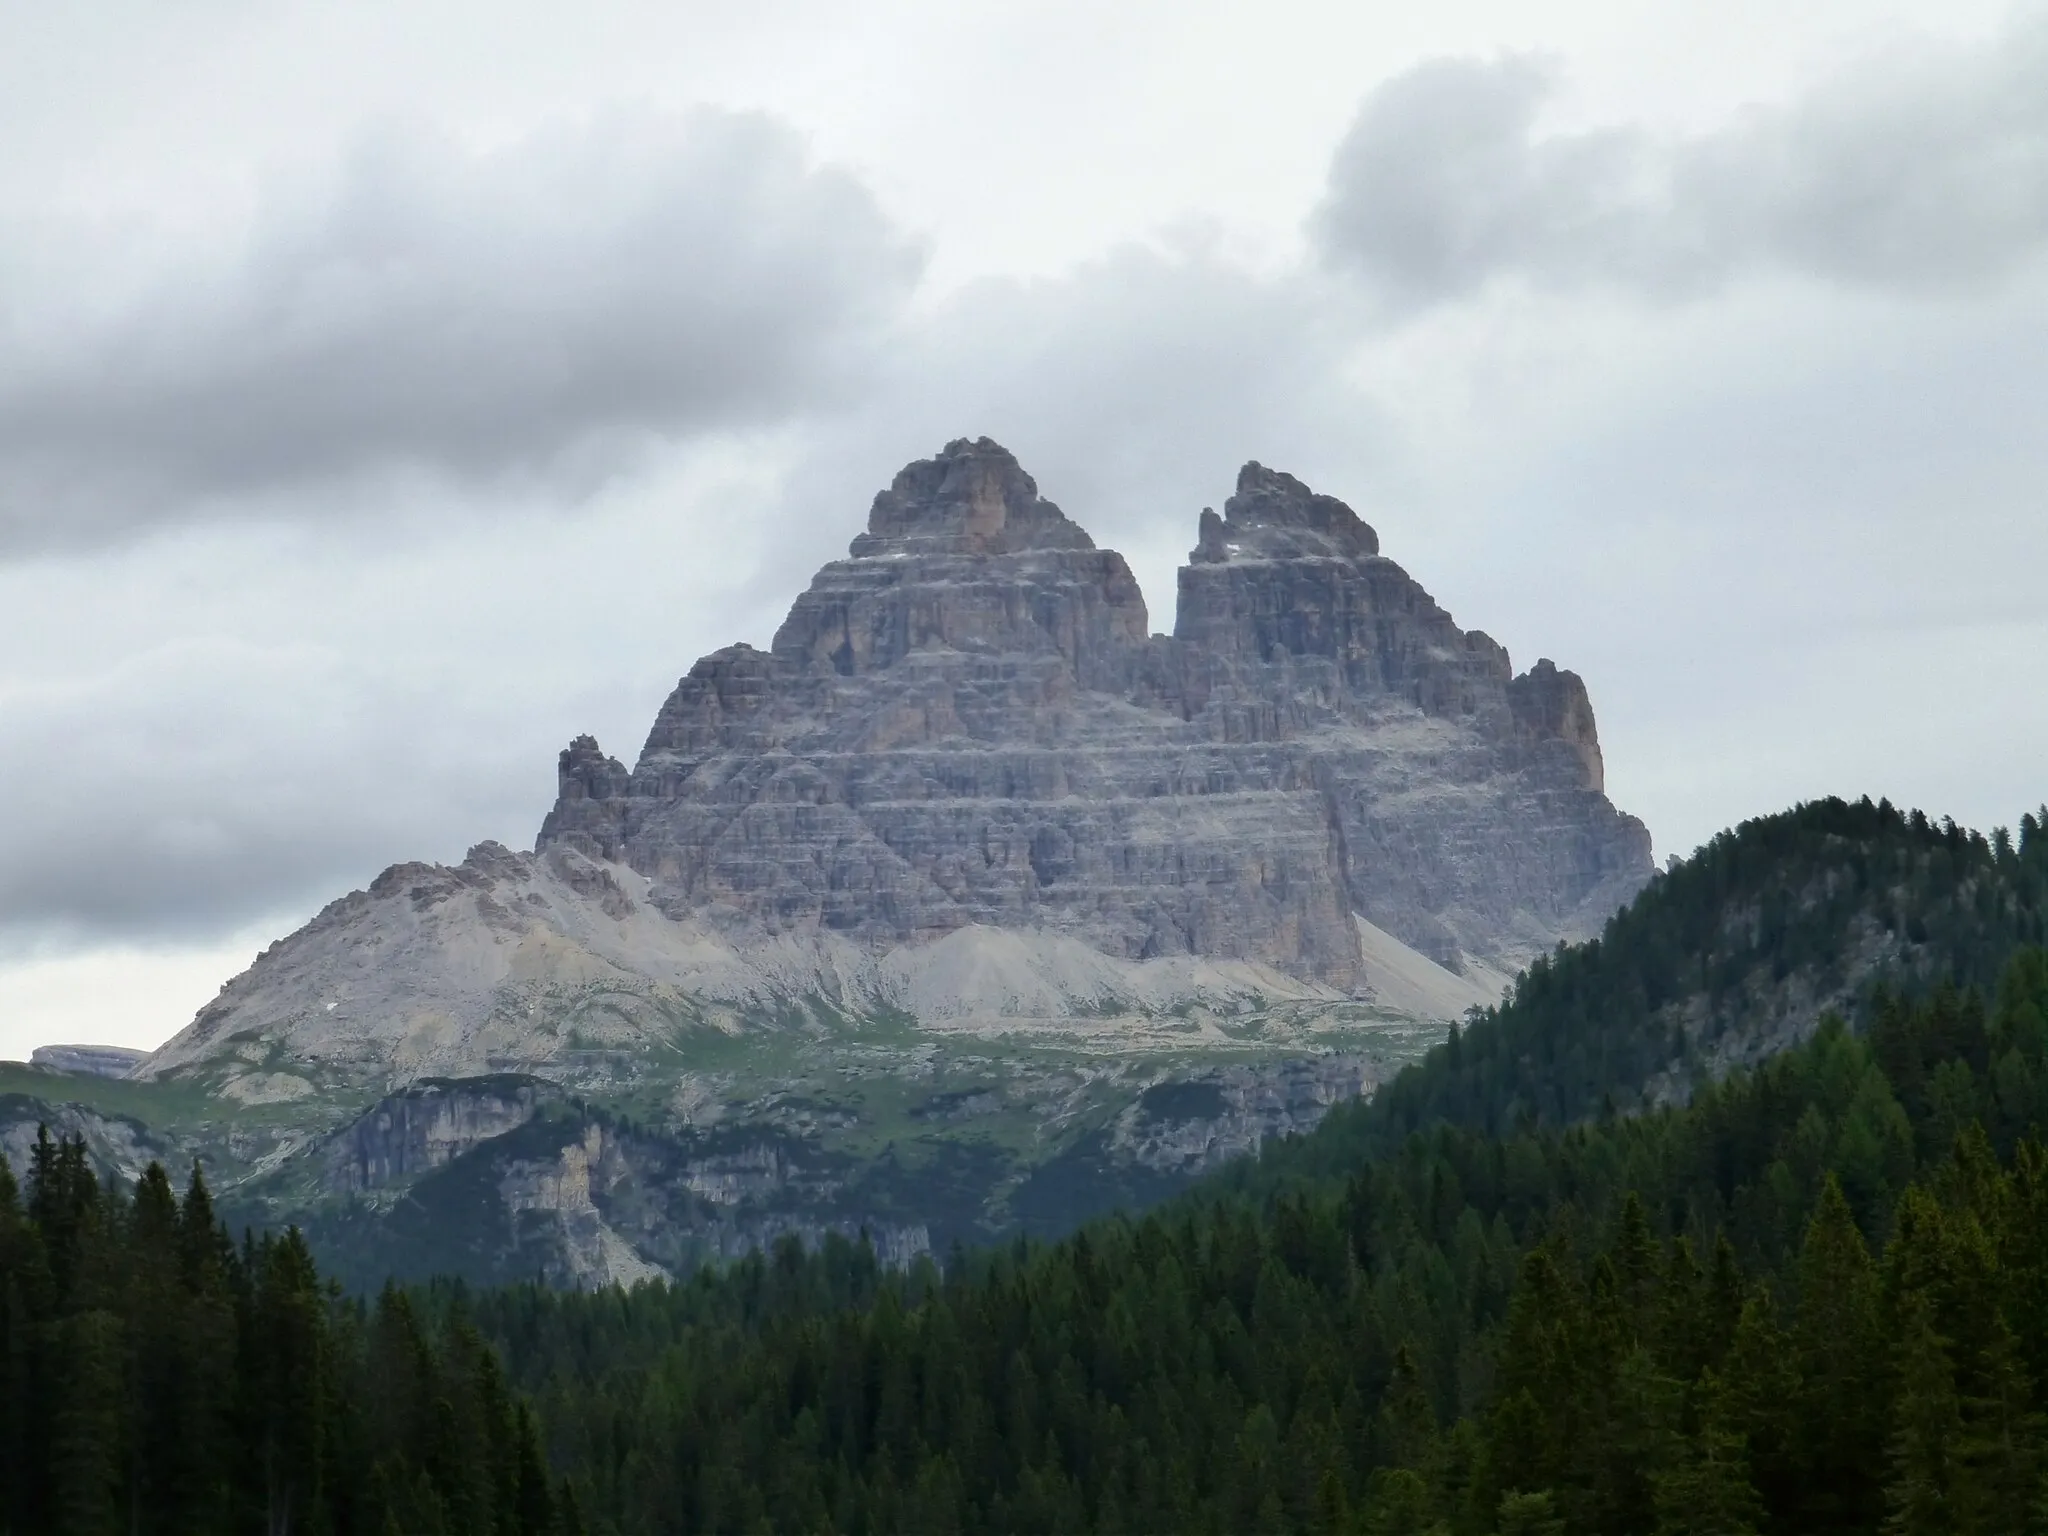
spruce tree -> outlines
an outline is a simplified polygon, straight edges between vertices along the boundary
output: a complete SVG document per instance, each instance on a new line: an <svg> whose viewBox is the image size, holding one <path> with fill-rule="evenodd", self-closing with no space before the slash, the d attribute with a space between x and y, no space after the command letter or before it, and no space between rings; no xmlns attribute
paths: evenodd
<svg viewBox="0 0 2048 1536"><path fill-rule="evenodd" d="M1829 1175L1798 1258L1798 1311L1790 1343L1798 1384L1794 1408L1794 1462L1802 1493L1798 1517L1812 1533L1865 1529L1878 1510L1869 1472L1883 1457L1884 1353L1872 1259L1836 1179Z"/></svg>
<svg viewBox="0 0 2048 1536"><path fill-rule="evenodd" d="M52 1486L53 1531L60 1536L113 1536L127 1525L128 1508L122 1495L125 1456L123 1356L124 1337L121 1319L106 1310L92 1309L73 1313L55 1328L55 1383L49 1473Z"/></svg>
<svg viewBox="0 0 2048 1536"><path fill-rule="evenodd" d="M1745 1437L1737 1426L1739 1408L1711 1369L1702 1375L1697 1389L1699 1428L1668 1468L1654 1477L1655 1536L1754 1536L1764 1517L1764 1507L1751 1478Z"/></svg>
<svg viewBox="0 0 2048 1536"><path fill-rule="evenodd" d="M1963 1458L1963 1425L1946 1343L1935 1333L1933 1309L1924 1296L1911 1292L1900 1307L1897 1353L1898 1390L1893 1409L1893 1427L1886 1458L1884 1531L1890 1536L1946 1536L1963 1531L1962 1512L1970 1501Z"/></svg>
<svg viewBox="0 0 2048 1536"><path fill-rule="evenodd" d="M1963 1529L2036 1536L2048 1527L2038 1503L2044 1490L2044 1425L2011 1328L2000 1318L1994 1318L1994 1338L1980 1369L1980 1390L1962 1399L1961 1481L1960 1508Z"/></svg>

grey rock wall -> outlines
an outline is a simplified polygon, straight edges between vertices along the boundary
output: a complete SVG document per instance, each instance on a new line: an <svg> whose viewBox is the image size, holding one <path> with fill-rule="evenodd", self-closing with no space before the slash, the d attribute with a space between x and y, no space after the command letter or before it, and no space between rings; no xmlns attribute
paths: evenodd
<svg viewBox="0 0 2048 1536"><path fill-rule="evenodd" d="M37 1046L31 1053L30 1064L45 1070L117 1079L124 1078L149 1055L148 1051L115 1046L68 1044Z"/></svg>
<svg viewBox="0 0 2048 1536"><path fill-rule="evenodd" d="M533 1077L505 1076L458 1080L425 1079L385 1099L332 1140L327 1149L323 1187L326 1193L345 1195L365 1194L406 1182L530 1121L542 1105L560 1096L554 1086Z"/></svg>
<svg viewBox="0 0 2048 1536"><path fill-rule="evenodd" d="M1454 969L1469 955L1509 969L1558 940L1590 934L1650 873L1648 831L1607 801L1593 710L1581 680L1546 660L1518 677L1500 644L1456 625L1348 507L1284 474L1247 464L1221 515L1205 510L1180 585L1173 637L1151 636L1143 598L1122 556L1096 547L1000 446L981 438L906 468L874 502L867 531L799 597L768 652L737 645L697 662L663 706L631 771L584 736L561 755L560 796L538 838L639 870L660 910L793 933L834 931L877 949L934 939L969 924L1044 928L1129 960L1184 954L1255 961L1353 991L1367 984L1353 912Z"/></svg>
<svg viewBox="0 0 2048 1536"><path fill-rule="evenodd" d="M1226 1066L1185 1079L1168 1080L1146 1090L1114 1121L1109 1150L1156 1172L1188 1176L1201 1174L1236 1156L1256 1153L1266 1140L1310 1132L1335 1104L1361 1096L1377 1085L1384 1070L1364 1057L1337 1054L1272 1064Z"/></svg>
<svg viewBox="0 0 2048 1536"><path fill-rule="evenodd" d="M1336 1104L1368 1090L1391 1070L1386 1061L1334 1053L1300 1059L1120 1076L1101 1104L1107 1118L1031 1158L997 1153L972 1127L1005 1109L1001 1089L938 1096L922 1117L930 1127L959 1126L962 1139L924 1138L918 1158L850 1157L817 1137L760 1119L707 1132L633 1125L591 1112L534 1081L501 1076L428 1082L385 1098L332 1138L329 1167L369 1168L326 1183L323 1203L302 1214L324 1250L349 1246L342 1263L361 1260L365 1239L405 1274L425 1274L438 1262L481 1284L526 1275L580 1290L681 1274L793 1237L813 1247L831 1233L872 1242L883 1261L900 1267L959 1242L985 1241L1025 1228L1046 1236L1069 1228L1096 1191L1159 1198L1233 1156L1254 1152L1270 1137L1307 1132ZM1041 1199L1020 1211L1013 1202L1050 1171L1078 1207L1069 1214ZM414 1223L431 1228L431 1249L423 1254ZM1047 1133L1059 1118L1043 1103ZM379 1284L374 1266L355 1281Z"/></svg>

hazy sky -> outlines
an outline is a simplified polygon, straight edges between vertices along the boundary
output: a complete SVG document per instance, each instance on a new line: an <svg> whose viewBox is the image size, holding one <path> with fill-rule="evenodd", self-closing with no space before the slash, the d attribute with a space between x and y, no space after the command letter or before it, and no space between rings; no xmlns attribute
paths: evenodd
<svg viewBox="0 0 2048 1536"><path fill-rule="evenodd" d="M813 568L841 551L896 468L959 435L996 436L1099 541L1130 555L1162 631L1197 514L1255 457L1351 502L1458 621L1586 676L1617 802L1649 822L1661 858L1745 816L1823 793L1887 795L1988 828L2048 797L2048 10L1985 4L1175 4L327 5L0 4L0 781L0 1057L57 1039L157 1044L271 940L396 859L453 859L482 837L527 847L554 793L554 753L584 729L630 762L664 692L698 655L737 638L763 643Z"/></svg>

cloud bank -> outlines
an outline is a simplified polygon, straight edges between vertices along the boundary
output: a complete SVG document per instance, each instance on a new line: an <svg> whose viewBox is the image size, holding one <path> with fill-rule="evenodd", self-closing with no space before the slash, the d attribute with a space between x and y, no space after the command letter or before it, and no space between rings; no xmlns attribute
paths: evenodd
<svg viewBox="0 0 2048 1536"><path fill-rule="evenodd" d="M468 479L559 474L588 483L621 466L635 442L777 423L856 384L918 275L922 255L850 173L812 165L796 132L764 116L704 110L676 119L617 116L477 154L427 132L389 129L362 140L319 194L268 201L243 244L126 281L127 297L103 304L16 287L0 313L0 549L86 542L258 493L397 470Z"/></svg>
<svg viewBox="0 0 2048 1536"><path fill-rule="evenodd" d="M1545 133L1540 117L1560 85L1554 68L1531 56L1431 61L1371 91L1337 151L1312 236L1328 261L1367 280L1396 311L1455 302L1505 278L1552 290L1619 288L1656 301L1698 296L1745 275L1776 271L1857 287L1906 293L1948 293L2003 276L2048 248L2048 18L1971 48L1922 45L1828 79L1785 105L1754 109L1710 134L1675 139L1632 127Z"/></svg>

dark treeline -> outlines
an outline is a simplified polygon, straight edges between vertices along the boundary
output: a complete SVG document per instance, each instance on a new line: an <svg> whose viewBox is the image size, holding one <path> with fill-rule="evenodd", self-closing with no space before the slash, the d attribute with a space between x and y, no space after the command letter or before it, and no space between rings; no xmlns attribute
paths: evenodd
<svg viewBox="0 0 2048 1536"><path fill-rule="evenodd" d="M370 1308L323 1284L298 1233L233 1244L196 1172L182 1201L158 1165L123 1193L94 1176L82 1141L56 1142L42 1134L20 1184L0 1159L0 1531L15 1536L237 1536L544 1536L581 1530L572 1496L552 1484L529 1411L509 1391L496 1354L458 1314L430 1333L407 1297L389 1290Z"/></svg>
<svg viewBox="0 0 2048 1536"><path fill-rule="evenodd" d="M2048 1380L2048 1161L2033 1140L2048 1105L2048 955L2015 955L1993 999L1952 989L1882 1004L1864 1036L1832 1022L1809 1043L1703 1092L1690 1107L1497 1137L1442 1123L1346 1176L1098 1224L1052 1248L1017 1247L895 1277L843 1243L806 1257L794 1244L682 1285L584 1299L519 1289L475 1298L475 1315L539 1410L558 1462L574 1471L592 1529L607 1531L1284 1531L1400 1533L2028 1532L2044 1493L2041 1409Z"/></svg>

